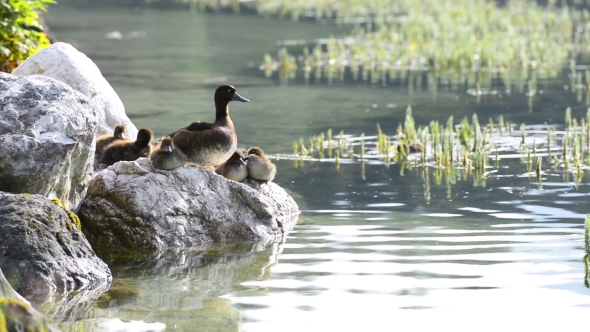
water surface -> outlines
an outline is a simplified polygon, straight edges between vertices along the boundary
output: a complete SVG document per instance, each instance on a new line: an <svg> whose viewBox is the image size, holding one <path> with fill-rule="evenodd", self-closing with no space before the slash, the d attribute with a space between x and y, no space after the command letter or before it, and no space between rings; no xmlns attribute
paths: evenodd
<svg viewBox="0 0 590 332"><path fill-rule="evenodd" d="M542 189L519 158L502 161L502 167L489 174L484 187L474 185L473 177L460 178L455 185L436 184L433 168L426 181L421 170L404 170L403 175L399 164L366 163L364 180L359 163L342 163L338 171L332 162L296 162L279 159L276 182L293 193L303 211L298 224L282 244L244 244L173 250L147 256L134 253L100 253L112 268L115 281L107 294L88 296L84 310L59 310L46 303L44 311L60 320L65 331L82 325L88 330L119 331L177 330L181 331L360 330L406 330L451 326L462 331L495 327L547 328L554 323L561 329L580 320L578 313L590 305L590 291L584 287L584 251L583 220L589 209L588 173L578 186L560 169L544 168ZM392 135L404 117L406 106L412 104L417 124L478 114L482 123L501 115L517 124L563 124L563 110L571 106L575 117L584 116L588 106L571 91L567 69L537 83L541 92L529 102L524 82L514 81L510 94L501 82L486 88L500 92L477 99L468 93L472 83L441 84L435 94L427 84L412 84L404 78L384 86L349 80L328 85L325 81L305 83L299 79L282 85L277 77L265 78L258 68L265 52L277 52L279 40L315 38L343 32L338 27L309 22L297 23L283 19L221 13L199 13L111 8L77 9L63 5L52 7L45 19L60 40L71 43L94 60L123 101L130 117L138 127L150 127L158 137L196 120L213 120L212 92L217 85L228 83L253 102L230 106L242 149L256 144L272 154L291 153L291 143L331 129L357 135L375 133L376 123ZM123 35L122 41L105 37L116 30Z"/></svg>

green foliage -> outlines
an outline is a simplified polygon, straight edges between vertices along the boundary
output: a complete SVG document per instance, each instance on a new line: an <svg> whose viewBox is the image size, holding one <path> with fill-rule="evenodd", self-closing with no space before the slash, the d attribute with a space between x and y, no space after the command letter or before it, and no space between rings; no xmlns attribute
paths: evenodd
<svg viewBox="0 0 590 332"><path fill-rule="evenodd" d="M27 58L46 46L51 45L47 36L43 31L43 27L38 14L41 11L46 11L46 5L55 3L55 0L0 0L0 71L10 72Z"/></svg>

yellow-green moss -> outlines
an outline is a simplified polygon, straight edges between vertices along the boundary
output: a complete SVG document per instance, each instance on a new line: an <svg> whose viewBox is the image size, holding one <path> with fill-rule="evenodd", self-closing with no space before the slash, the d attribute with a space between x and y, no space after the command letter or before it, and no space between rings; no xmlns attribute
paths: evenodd
<svg viewBox="0 0 590 332"><path fill-rule="evenodd" d="M78 229L79 230L81 231L81 223L79 218L76 214L69 210L66 210L67 213L70 219Z"/></svg>
<svg viewBox="0 0 590 332"><path fill-rule="evenodd" d="M51 198L51 201L60 206L63 208L65 208L65 206L63 204L60 199L56 198Z"/></svg>
<svg viewBox="0 0 590 332"><path fill-rule="evenodd" d="M44 318L31 307L29 303L16 298L6 298L0 297L0 332L6 332L20 330L36 332L45 332L50 331Z"/></svg>
<svg viewBox="0 0 590 332"><path fill-rule="evenodd" d="M28 197L32 195L29 193L24 193L23 196Z"/></svg>
<svg viewBox="0 0 590 332"><path fill-rule="evenodd" d="M23 308L27 310L30 310L31 308L29 303L23 301L16 298L8 298L0 297L0 306L4 307L5 306L14 306L12 307L18 306Z"/></svg>
<svg viewBox="0 0 590 332"><path fill-rule="evenodd" d="M2 310L0 310L0 332L8 332L8 328L6 323L6 319L4 315Z"/></svg>
<svg viewBox="0 0 590 332"><path fill-rule="evenodd" d="M81 231L81 223L79 218L76 214L69 210L65 208L65 206L61 201L60 199L56 198L52 198L51 201L63 208L66 212L67 213L70 220L77 228L77 229ZM66 222L67 225L69 230L73 230L73 228L70 222Z"/></svg>

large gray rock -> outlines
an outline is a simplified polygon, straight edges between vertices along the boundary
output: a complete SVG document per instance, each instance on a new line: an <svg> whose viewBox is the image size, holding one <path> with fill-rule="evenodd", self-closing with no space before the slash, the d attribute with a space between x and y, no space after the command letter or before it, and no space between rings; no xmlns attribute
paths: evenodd
<svg viewBox="0 0 590 332"><path fill-rule="evenodd" d="M88 183L91 177L97 126L95 110L89 103L87 98L66 84L47 77L38 75L21 78L0 72L0 191L19 193L31 193L58 198L65 203L68 208L76 209L85 195Z"/></svg>
<svg viewBox="0 0 590 332"><path fill-rule="evenodd" d="M112 134L115 126L121 124L125 125L128 136L134 140L138 130L126 115L124 106L119 97L92 60L71 45L63 42L58 42L36 53L15 69L12 74L18 76L26 76L39 74L53 78L67 84L87 97L97 111L98 121L98 135Z"/></svg>
<svg viewBox="0 0 590 332"><path fill-rule="evenodd" d="M184 167L170 171L154 170L146 157L132 162L119 162L96 174L89 187L88 195L79 212L87 239L95 246L122 247L138 249L153 249L171 247L189 247L208 243L244 240L278 241L293 227L299 212L296 202L280 187L272 182L262 183L250 180L244 183L229 181L220 175L193 167Z"/></svg>
<svg viewBox="0 0 590 332"><path fill-rule="evenodd" d="M112 278L108 266L97 257L79 228L79 221L76 216L56 203L40 195L0 193L0 263L0 268L13 287L21 294L39 304L57 290L67 292L96 286L98 284L108 284Z"/></svg>

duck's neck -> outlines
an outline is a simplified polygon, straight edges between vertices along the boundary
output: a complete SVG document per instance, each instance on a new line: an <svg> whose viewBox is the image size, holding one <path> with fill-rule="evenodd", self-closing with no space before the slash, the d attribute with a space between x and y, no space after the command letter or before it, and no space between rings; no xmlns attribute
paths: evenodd
<svg viewBox="0 0 590 332"><path fill-rule="evenodd" d="M227 101L215 100L216 114L216 118L215 122L227 121L230 120L229 115L229 106L228 108L229 102Z"/></svg>

